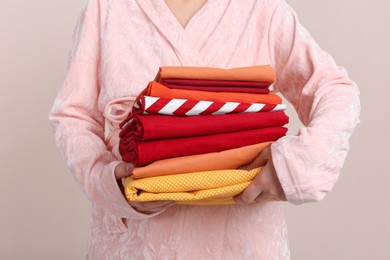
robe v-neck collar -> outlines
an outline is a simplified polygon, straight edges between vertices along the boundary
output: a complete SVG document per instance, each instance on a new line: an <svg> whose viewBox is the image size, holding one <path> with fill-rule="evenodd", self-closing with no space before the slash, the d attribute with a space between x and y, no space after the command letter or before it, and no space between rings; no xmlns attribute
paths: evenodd
<svg viewBox="0 0 390 260"><path fill-rule="evenodd" d="M198 16L206 11L207 11L207 6L210 5L210 1L206 1L193 15L190 19L185 26L183 26L173 12L169 7L165 0L164 0L162 1L161 2L161 8L165 9L167 11L163 13L170 16L171 16L172 23L178 23L183 30L187 32L188 31L189 31L191 27L194 22L191 21L196 21Z"/></svg>
<svg viewBox="0 0 390 260"><path fill-rule="evenodd" d="M201 53L199 47L197 47L206 44L197 42L200 38L205 40L200 34L207 29L201 27L209 27L213 28L217 27L226 10L219 8L223 2L228 0L218 1L208 0L192 17L184 29L164 0L136 0L138 4L151 21L161 33L170 43L176 51L176 53L180 61L182 66L202 66L205 62L205 58ZM200 19L207 19L207 22L201 22Z"/></svg>

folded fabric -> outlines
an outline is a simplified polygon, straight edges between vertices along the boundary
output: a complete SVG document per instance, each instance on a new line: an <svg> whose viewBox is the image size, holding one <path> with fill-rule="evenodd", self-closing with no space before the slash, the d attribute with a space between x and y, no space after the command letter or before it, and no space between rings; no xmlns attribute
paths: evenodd
<svg viewBox="0 0 390 260"><path fill-rule="evenodd" d="M136 167L133 171L133 179L152 177L158 176L178 174L203 171L235 169L248 164L254 160L265 148L270 146L272 142L261 143L218 152L172 158L155 161L148 165L141 167Z"/></svg>
<svg viewBox="0 0 390 260"><path fill-rule="evenodd" d="M160 83L168 87L172 87L173 88L176 86L188 86L211 87L238 87L259 88L268 88L271 84L268 82L242 81L216 80L211 80L189 79L179 79L165 78L160 79Z"/></svg>
<svg viewBox="0 0 390 260"><path fill-rule="evenodd" d="M200 91L194 90L172 89L168 88L161 84L155 81L153 81L148 84L148 87L139 95L167 98L187 99L196 100L222 102L231 102L254 103L277 104L282 104L282 99L277 95L272 93L266 94L235 93L229 92L218 92Z"/></svg>
<svg viewBox="0 0 390 260"><path fill-rule="evenodd" d="M250 93L257 94L267 94L270 92L268 88L269 84L260 82L227 81L207 80L180 79L162 79L160 83L165 86L172 89L176 89L197 90L201 91L222 92Z"/></svg>
<svg viewBox="0 0 390 260"><path fill-rule="evenodd" d="M132 163L136 166L142 166L158 160L182 156L215 152L231 149L263 142L274 141L285 135L288 129L284 127L270 127L268 128L256 129L237 132L211 135L192 137L186 137L166 139L162 139L143 141L139 141L135 138L131 138L121 141L119 147L123 161Z"/></svg>
<svg viewBox="0 0 390 260"><path fill-rule="evenodd" d="M162 79L194 79L217 80L247 81L267 82L271 83L275 81L275 73L271 66L267 65L258 66L244 67L228 69L217 68L201 67L189 67L177 66L161 67L157 75L155 80L159 81Z"/></svg>
<svg viewBox="0 0 390 260"><path fill-rule="evenodd" d="M253 103L225 102L199 101L187 99L174 99L146 96L142 96L137 99L132 108L132 114L128 115L124 122L129 121L134 114L145 114L154 115L158 114L163 115L188 116L208 115L217 114L253 113L258 112L280 111L286 109L286 104L275 104ZM120 125L123 128L124 123Z"/></svg>
<svg viewBox="0 0 390 260"><path fill-rule="evenodd" d="M198 136L234 132L261 128L282 126L288 123L288 116L282 111L277 111L273 112L268 112L237 114L211 115L184 117L173 116L153 115L134 115L120 133L120 138L125 139L133 135L139 140L145 140L177 137Z"/></svg>
<svg viewBox="0 0 390 260"><path fill-rule="evenodd" d="M227 92L242 93L263 94L267 94L271 91L270 90L266 88L260 88L240 87L228 87L202 86L182 85L167 85L165 84L163 85L171 89L193 90L200 91L221 92Z"/></svg>
<svg viewBox="0 0 390 260"><path fill-rule="evenodd" d="M163 200L178 201L182 203L188 202L205 200L209 203L214 199L221 202L227 203L228 201L234 204L233 197L239 194L247 188L255 176L260 172L261 168L256 168L250 171L244 170L224 170L197 172L173 175L145 178L136 180L130 177L125 178L124 183L126 198L131 201L154 201Z"/></svg>

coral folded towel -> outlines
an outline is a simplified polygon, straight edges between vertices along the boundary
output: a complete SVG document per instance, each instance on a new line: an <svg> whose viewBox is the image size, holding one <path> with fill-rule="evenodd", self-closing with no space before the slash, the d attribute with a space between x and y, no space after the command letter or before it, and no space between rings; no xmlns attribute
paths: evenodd
<svg viewBox="0 0 390 260"><path fill-rule="evenodd" d="M217 68L201 67L191 67L177 66L161 67L157 75L155 80L159 81L162 79L188 79L211 80L220 80L243 81L252 81L273 83L275 80L275 73L272 67L268 65L258 66L244 67L228 69Z"/></svg>
<svg viewBox="0 0 390 260"><path fill-rule="evenodd" d="M222 92L196 91L196 90L170 89L159 83L153 80L144 91L139 95L151 96L155 97L170 98L186 99L197 100L210 101L221 102L231 102L254 103L277 104L282 104L282 99L278 95L270 93L268 94L256 94L244 93Z"/></svg>
<svg viewBox="0 0 390 260"><path fill-rule="evenodd" d="M145 140L166 138L194 136L208 135L233 132L270 127L282 126L288 123L289 119L283 111L274 111L276 112L262 113L231 114L217 115L212 115L185 117L154 115L134 115L129 121L125 123L126 127L124 127L120 134L120 138L126 139L133 135L140 140Z"/></svg>
<svg viewBox="0 0 390 260"><path fill-rule="evenodd" d="M139 179L135 180L130 177L125 178L124 183L126 198L131 201L149 201L166 200L177 201L185 204L186 201L190 202L206 200L208 204L212 204L213 198L219 205L222 201L225 203L234 203L233 197L237 195L246 189L256 175L260 172L261 168L256 168L250 171L244 170L224 170L197 172L173 175L155 177Z"/></svg>
<svg viewBox="0 0 390 260"><path fill-rule="evenodd" d="M194 172L214 170L219 170L236 169L253 161L264 149L272 144L272 142L263 142L265 143L256 144L233 149L226 150L219 152L185 156L166 159L155 161L148 165L141 167L136 167L133 171L133 179L143 178L167 175L180 174L190 172Z"/></svg>
<svg viewBox="0 0 390 260"><path fill-rule="evenodd" d="M225 114L246 113L265 112L285 110L287 105L283 104L275 104L253 103L225 102L201 101L185 99L174 99L146 96L141 96L132 107L132 114L129 115L125 121L129 120L133 114L145 114L154 115L158 114L163 115L186 116L211 115L212 114Z"/></svg>
<svg viewBox="0 0 390 260"><path fill-rule="evenodd" d="M249 93L258 94L267 94L270 92L268 88L268 84L261 83L257 82L250 82L228 81L223 81L201 80L174 79L161 80L161 84L169 88L174 89L196 90L200 91L223 92Z"/></svg>
<svg viewBox="0 0 390 260"><path fill-rule="evenodd" d="M137 166L141 166L157 160L175 157L206 153L215 152L231 149L263 142L274 141L285 135L288 129L284 127L270 127L266 128L229 133L192 137L188 137L165 139L161 139L145 141L138 141L136 137L125 140L122 140L120 144L120 151L122 155L122 159L126 162L131 162Z"/></svg>

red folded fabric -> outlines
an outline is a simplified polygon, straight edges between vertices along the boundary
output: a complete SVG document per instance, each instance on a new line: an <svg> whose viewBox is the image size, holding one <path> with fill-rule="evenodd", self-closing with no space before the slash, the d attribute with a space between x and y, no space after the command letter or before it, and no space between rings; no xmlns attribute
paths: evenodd
<svg viewBox="0 0 390 260"><path fill-rule="evenodd" d="M160 83L169 88L173 89L196 90L200 91L221 92L251 93L256 94L267 94L270 92L268 88L270 84L262 82L234 81L204 80L186 79L161 79Z"/></svg>
<svg viewBox="0 0 390 260"><path fill-rule="evenodd" d="M204 87L202 86L229 87L240 87L263 88L268 88L272 82L268 82L264 81L265 82L247 81L243 81L221 80L212 80L190 79L177 79L167 78L163 78L159 81L164 85L171 86L179 85L196 86Z"/></svg>
<svg viewBox="0 0 390 260"><path fill-rule="evenodd" d="M230 114L256 112L263 112L285 110L287 105L283 104L273 104L251 103L227 102L222 102L202 101L183 99L175 99L154 97L144 96L140 96L137 100L132 109L132 114L147 114L152 115L159 114L164 115L187 116L201 115L222 114Z"/></svg>
<svg viewBox="0 0 390 260"><path fill-rule="evenodd" d="M288 129L284 127L270 127L259 129L242 131L238 132L192 137L186 137L166 139L161 139L145 141L139 141L134 137L120 143L120 151L124 162L131 162L137 166L141 166L157 160L182 156L215 152L226 150L263 142L274 141L285 135Z"/></svg>
<svg viewBox="0 0 390 260"><path fill-rule="evenodd" d="M241 87L226 87L202 86L182 85L167 85L165 84L163 85L171 89L191 90L200 91L221 92L245 93L258 94L268 94L270 93L269 89L265 88L261 88Z"/></svg>
<svg viewBox="0 0 390 260"><path fill-rule="evenodd" d="M188 117L165 116L159 115L135 115L121 132L120 136L123 140L134 137L140 140L145 140L178 137L199 136L235 132L253 129L282 126L288 123L289 119L287 115L282 111L276 111L274 112L268 112L237 114L211 115Z"/></svg>

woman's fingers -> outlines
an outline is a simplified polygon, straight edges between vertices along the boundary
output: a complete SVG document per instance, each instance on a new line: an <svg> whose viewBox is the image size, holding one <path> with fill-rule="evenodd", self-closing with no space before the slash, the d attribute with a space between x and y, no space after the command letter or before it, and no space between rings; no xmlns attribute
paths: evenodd
<svg viewBox="0 0 390 260"><path fill-rule="evenodd" d="M158 201L144 202L140 202L130 201L129 204L136 210L143 213L149 214L159 212L175 204L175 202L173 201ZM116 166L114 171L115 175L115 177L118 181L125 177L132 175L132 173L135 167L133 164L129 163L121 163Z"/></svg>
<svg viewBox="0 0 390 260"><path fill-rule="evenodd" d="M131 206L139 212L145 213L148 214L159 212L175 204L175 202L173 201L160 201L140 202L136 202L132 201L130 202L129 202Z"/></svg>
<svg viewBox="0 0 390 260"><path fill-rule="evenodd" d="M261 186L266 187L264 188L267 192L256 201L261 200L263 199L269 201L269 200L286 201L286 198L283 189L279 180L273 163L271 159L264 168L265 168L264 174L262 175L261 182Z"/></svg>
<svg viewBox="0 0 390 260"><path fill-rule="evenodd" d="M134 166L133 164L129 163L122 163L117 165L114 172L115 172L115 178L118 180L122 179L124 177L130 176L135 167Z"/></svg>
<svg viewBox="0 0 390 260"><path fill-rule="evenodd" d="M256 198L263 192L263 188L261 184L261 179L260 179L263 172L267 170L267 165L271 155L269 147L268 147L255 158L250 164L240 167L240 169L249 170L262 166L264 166L261 170L260 172L254 179L247 189L239 195L234 198L235 202L238 204L248 204L255 201Z"/></svg>
<svg viewBox="0 0 390 260"><path fill-rule="evenodd" d="M249 170L262 166L266 165L271 155L269 147L265 149L252 161L252 162L248 164L241 167L240 168L240 169Z"/></svg>
<svg viewBox="0 0 390 260"><path fill-rule="evenodd" d="M256 181L261 173L261 171L255 178L251 184L250 184L246 190L239 195L234 198L236 204L248 204L254 202L257 197L262 193L262 189L257 180Z"/></svg>
<svg viewBox="0 0 390 260"><path fill-rule="evenodd" d="M273 162L271 157L264 157L267 158L267 162L262 168L258 175L254 179L247 189L239 195L234 198L237 204L248 204L254 202L254 201L259 202L275 200L278 201L286 201L285 195L278 178L274 167Z"/></svg>
<svg viewBox="0 0 390 260"><path fill-rule="evenodd" d="M258 202L273 201L274 199L269 197L269 195L265 193L262 193L253 201Z"/></svg>

